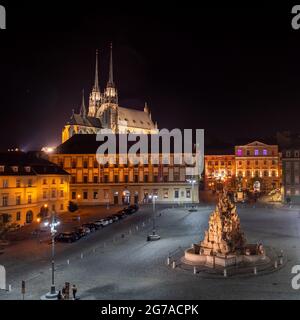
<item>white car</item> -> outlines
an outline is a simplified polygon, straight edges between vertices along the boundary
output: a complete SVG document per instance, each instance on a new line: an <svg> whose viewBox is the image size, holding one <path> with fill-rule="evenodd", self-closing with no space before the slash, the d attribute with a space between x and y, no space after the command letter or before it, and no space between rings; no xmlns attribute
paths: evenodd
<svg viewBox="0 0 300 320"><path fill-rule="evenodd" d="M99 226L103 227L109 224L109 222L108 221L104 219L101 219L94 222L94 223Z"/></svg>

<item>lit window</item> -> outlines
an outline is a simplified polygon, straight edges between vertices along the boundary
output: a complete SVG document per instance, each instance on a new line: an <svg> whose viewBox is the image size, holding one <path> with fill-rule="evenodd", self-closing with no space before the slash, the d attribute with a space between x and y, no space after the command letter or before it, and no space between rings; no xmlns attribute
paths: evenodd
<svg viewBox="0 0 300 320"><path fill-rule="evenodd" d="M266 156L267 156L267 150L265 149L263 149L263 155Z"/></svg>
<svg viewBox="0 0 300 320"><path fill-rule="evenodd" d="M242 149L238 149L237 152L237 156L242 156Z"/></svg>
<svg viewBox="0 0 300 320"><path fill-rule="evenodd" d="M254 150L254 155L257 156L259 155L259 150L257 149Z"/></svg>

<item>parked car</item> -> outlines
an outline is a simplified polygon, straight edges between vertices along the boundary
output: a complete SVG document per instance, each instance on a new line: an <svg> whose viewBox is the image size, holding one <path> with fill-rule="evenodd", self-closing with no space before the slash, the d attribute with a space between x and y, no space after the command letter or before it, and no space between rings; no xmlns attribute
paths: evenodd
<svg viewBox="0 0 300 320"><path fill-rule="evenodd" d="M114 222L118 221L118 217L117 217L113 215L109 216L105 218L110 221L111 219L113 223Z"/></svg>
<svg viewBox="0 0 300 320"><path fill-rule="evenodd" d="M110 223L108 221L104 219L102 219L94 221L94 224L99 225L97 226L104 227L106 226Z"/></svg>
<svg viewBox="0 0 300 320"><path fill-rule="evenodd" d="M101 227L94 223L86 223L82 225L82 227L86 227L90 229L91 232L93 232L99 229Z"/></svg>
<svg viewBox="0 0 300 320"><path fill-rule="evenodd" d="M125 208L123 209L118 211L115 215L122 216L123 218L126 214L126 209Z"/></svg>
<svg viewBox="0 0 300 320"><path fill-rule="evenodd" d="M91 232L89 228L87 227L77 227L76 226L75 231L80 237L84 237L85 236Z"/></svg>
<svg viewBox="0 0 300 320"><path fill-rule="evenodd" d="M139 210L139 206L137 204L133 204L133 205L128 206L128 209L133 210L131 211L135 212Z"/></svg>
<svg viewBox="0 0 300 320"><path fill-rule="evenodd" d="M56 236L55 237L55 241L62 242L66 242L70 243L79 240L80 237L79 236L76 232L72 232L66 232L60 233Z"/></svg>
<svg viewBox="0 0 300 320"><path fill-rule="evenodd" d="M109 224L113 223L113 221L112 217L106 217L105 219Z"/></svg>
<svg viewBox="0 0 300 320"><path fill-rule="evenodd" d="M125 216L126 215L122 212L117 212L117 213L113 215L113 216L118 218L119 220L124 218Z"/></svg>

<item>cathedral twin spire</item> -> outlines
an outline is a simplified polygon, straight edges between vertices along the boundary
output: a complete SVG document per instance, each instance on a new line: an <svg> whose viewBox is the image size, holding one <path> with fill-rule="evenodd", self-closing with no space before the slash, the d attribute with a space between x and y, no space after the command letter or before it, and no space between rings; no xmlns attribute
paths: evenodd
<svg viewBox="0 0 300 320"><path fill-rule="evenodd" d="M104 89L104 94L101 93L99 83L99 68L98 63L99 57L98 48L96 51L95 75L94 85L92 91L90 95L88 115L94 117L96 116L98 110L103 103L111 103L118 104L117 91L114 84L113 73L113 64L112 43L110 46L109 72L107 85L105 91Z"/></svg>

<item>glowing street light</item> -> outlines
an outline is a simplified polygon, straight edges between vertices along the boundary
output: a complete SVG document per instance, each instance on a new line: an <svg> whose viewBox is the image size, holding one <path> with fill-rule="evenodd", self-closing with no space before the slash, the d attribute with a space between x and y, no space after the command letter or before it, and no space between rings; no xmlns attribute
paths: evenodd
<svg viewBox="0 0 300 320"><path fill-rule="evenodd" d="M156 199L159 197L155 194L149 195L149 198L152 199L153 209L153 223L152 234L151 234L147 236L147 241L152 241L159 240L161 236L156 233L156 225L155 221L156 211L155 205L156 203Z"/></svg>
<svg viewBox="0 0 300 320"><path fill-rule="evenodd" d="M60 221L56 218L55 213L53 210L52 214L51 221L47 220L43 222L45 227L50 227L51 236L52 242L52 259L51 263L52 269L52 278L50 292L48 292L43 298L53 300L57 299L58 292L56 291L55 286L55 275L54 277L55 269L55 264L54 260L55 250L55 236L57 231L56 228L60 225Z"/></svg>
<svg viewBox="0 0 300 320"><path fill-rule="evenodd" d="M196 211L198 210L194 209L194 186L197 181L194 179L187 179L186 181L192 185L192 208L188 211Z"/></svg>

